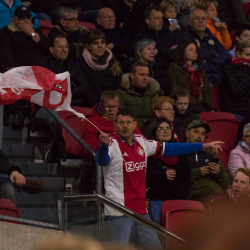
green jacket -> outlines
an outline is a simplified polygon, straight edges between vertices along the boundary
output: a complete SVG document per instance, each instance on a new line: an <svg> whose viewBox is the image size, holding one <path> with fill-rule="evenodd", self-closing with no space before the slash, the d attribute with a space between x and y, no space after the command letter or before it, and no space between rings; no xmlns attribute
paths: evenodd
<svg viewBox="0 0 250 250"><path fill-rule="evenodd" d="M130 80L130 73L123 75L121 84L119 88L117 90L119 96L119 100L121 107L121 108L125 108L131 111L134 115L136 119L139 129L145 123L152 114L152 106L154 101L159 95L161 91L159 83L157 81L150 77L149 78L147 86L143 96L135 91L131 85Z"/></svg>
<svg viewBox="0 0 250 250"><path fill-rule="evenodd" d="M229 183L229 176L224 167L222 163L220 161L220 166L221 172L219 175L209 174L202 176L201 172L200 167L207 166L209 161L214 158L218 158L218 156L214 154L212 156L210 153L206 152L199 152L195 153L192 153L185 155L188 164L191 168L191 181L192 183L190 189L188 198L191 198L196 195L202 194L215 193L220 193L224 191L222 190L227 190ZM198 162L196 162L196 155L197 153Z"/></svg>

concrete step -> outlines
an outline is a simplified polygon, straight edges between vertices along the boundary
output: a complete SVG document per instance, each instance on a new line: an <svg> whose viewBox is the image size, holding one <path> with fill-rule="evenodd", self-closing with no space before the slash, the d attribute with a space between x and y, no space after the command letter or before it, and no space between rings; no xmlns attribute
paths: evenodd
<svg viewBox="0 0 250 250"><path fill-rule="evenodd" d="M5 126L3 128L3 141L6 143L22 143L26 142L27 136L27 128L24 127L20 130L13 130L11 127Z"/></svg>
<svg viewBox="0 0 250 250"><path fill-rule="evenodd" d="M17 162L33 162L34 156L34 149L33 145L27 144L29 145L15 144L5 144L4 142L3 147L3 152L6 154L10 161Z"/></svg>
<svg viewBox="0 0 250 250"><path fill-rule="evenodd" d="M51 163L32 163L18 162L14 163L23 170L22 171L22 172L25 177L31 176L40 177L55 176L56 174L56 170L57 164Z"/></svg>

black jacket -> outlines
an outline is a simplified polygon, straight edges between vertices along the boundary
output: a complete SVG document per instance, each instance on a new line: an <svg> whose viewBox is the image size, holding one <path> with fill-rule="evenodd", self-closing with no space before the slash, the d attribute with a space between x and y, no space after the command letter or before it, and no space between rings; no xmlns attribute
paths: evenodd
<svg viewBox="0 0 250 250"><path fill-rule="evenodd" d="M31 36L29 36L22 32L16 31L10 31L9 26L5 26L0 32L0 72L4 72L8 70L12 67L25 66L34 66L39 61L46 57L49 53L49 39L44 36L41 29L34 30L40 35L40 41L36 43L32 40Z"/></svg>
<svg viewBox="0 0 250 250"><path fill-rule="evenodd" d="M198 119L197 115L193 110L193 106L191 106L189 105L185 113L183 114L181 114L175 107L175 118L174 118L176 122L181 123L185 126L186 129L188 125L191 121L192 121L196 119Z"/></svg>
<svg viewBox="0 0 250 250"><path fill-rule="evenodd" d="M87 84L87 80L85 75L79 63L77 63L70 59L66 59L63 63L55 58L51 55L36 64L39 66L44 67L56 74L62 73L68 71L70 74L70 80L72 96L71 106L80 106L85 107L86 103L85 102L88 85Z"/></svg>
<svg viewBox="0 0 250 250"><path fill-rule="evenodd" d="M21 169L10 162L6 156L2 151L1 149L0 152L0 173L8 174L9 175L14 171L19 171L17 172L22 173Z"/></svg>
<svg viewBox="0 0 250 250"><path fill-rule="evenodd" d="M86 42L86 38L89 31L84 28L81 26L78 27L80 28L76 31L74 32L66 31L61 25L51 26L48 36L50 38L55 37L53 36L62 34L67 37L68 42L69 54L69 58L77 59L81 55L83 50L83 46Z"/></svg>
<svg viewBox="0 0 250 250"><path fill-rule="evenodd" d="M197 45L200 49L199 50L198 59L201 61L206 61L204 68L206 72L208 80L217 86L220 83L221 79L222 69L225 63L225 62L228 58L228 52L215 36L214 37L208 28L206 28L205 35L202 39L192 30L191 26L187 26L187 31L182 34L181 40L192 41L197 44Z"/></svg>
<svg viewBox="0 0 250 250"><path fill-rule="evenodd" d="M247 103L250 97L250 68L241 64L229 63L225 65L223 72L222 83L221 97L222 103L222 110L236 114L245 115L246 111Z"/></svg>
<svg viewBox="0 0 250 250"><path fill-rule="evenodd" d="M178 138L179 142L184 143L186 143L187 140L186 135L186 129L184 125L179 121L176 121L174 118L173 125L173 130L176 134ZM153 115L152 117L151 115L149 118L140 129L141 133L146 137L147 137L147 135L150 125L154 119Z"/></svg>
<svg viewBox="0 0 250 250"><path fill-rule="evenodd" d="M170 48L174 45L178 45L179 41L179 37L174 35L170 32L166 32L166 30L162 30L157 33L154 29L151 29L147 27L146 27L142 30L134 37L135 41L138 41L142 39L146 39L147 38L152 40L155 41L156 45L156 49L158 49L158 56L163 58L169 61L170 62L172 62L174 58L174 54L175 50Z"/></svg>
<svg viewBox="0 0 250 250"><path fill-rule="evenodd" d="M106 69L102 71L96 71L90 67L88 65L83 57L82 56L79 60L82 68L87 78L88 89L88 93L86 99L87 107L91 107L92 108L95 104L100 102L100 99L102 92L109 90L115 90L120 86L122 77L122 73L121 73L117 76L113 76L112 73L112 67L115 59L111 59Z"/></svg>
<svg viewBox="0 0 250 250"><path fill-rule="evenodd" d="M156 159L152 156L148 158L146 174L146 187L149 188L146 194L147 199L154 200L162 200L187 199L191 182L190 179L191 171L185 160L182 156L178 158L178 162L174 165L166 165L163 161ZM172 180L168 180L166 174L166 170L171 169L176 170L176 177Z"/></svg>
<svg viewBox="0 0 250 250"><path fill-rule="evenodd" d="M169 63L165 60L161 58L155 57L155 61L154 62L149 64L148 66L149 70L149 76L155 79L160 85L161 90L163 90L165 95L167 96L170 95L171 90L173 81L172 82L172 78L167 74L167 70L169 66ZM127 73L129 73L133 64L138 61L136 58L130 57L126 57L122 62L122 67L124 74Z"/></svg>

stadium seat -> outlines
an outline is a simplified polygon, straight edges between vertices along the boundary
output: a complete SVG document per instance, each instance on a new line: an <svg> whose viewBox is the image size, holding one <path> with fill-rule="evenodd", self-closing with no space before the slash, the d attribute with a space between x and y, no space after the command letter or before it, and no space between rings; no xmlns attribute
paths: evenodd
<svg viewBox="0 0 250 250"><path fill-rule="evenodd" d="M243 9L245 16L246 18L247 16L247 15L250 9L250 2L244 2L243 5Z"/></svg>
<svg viewBox="0 0 250 250"><path fill-rule="evenodd" d="M219 87L217 86L213 86L215 87L211 87L212 92L213 96L213 105L212 103L213 108L218 109L216 110L220 110L220 104L219 91Z"/></svg>
<svg viewBox="0 0 250 250"><path fill-rule="evenodd" d="M82 135L84 130L84 126L86 121L81 119L81 118L74 116L76 115L71 112L67 111L60 111L58 114L77 134L81 136ZM67 157L78 156L79 151L78 153L79 147L78 142L64 129L62 127L62 136L64 140L66 148L66 153ZM92 108L76 107L71 107L78 112L83 114L88 118L92 116Z"/></svg>
<svg viewBox="0 0 250 250"><path fill-rule="evenodd" d="M50 29L50 27L53 25L49 22L44 20L40 20L40 26L45 37L49 37L48 36Z"/></svg>
<svg viewBox="0 0 250 250"><path fill-rule="evenodd" d="M197 201L185 200L169 200L162 203L161 219L164 227L182 238L188 240L192 233L195 228L201 225L206 221L207 217L206 211L202 203ZM176 242L168 240L168 249L176 249Z"/></svg>
<svg viewBox="0 0 250 250"><path fill-rule="evenodd" d="M12 200L1 198L0 199L0 215L8 216L18 218L20 218L20 214L15 204ZM3 219L0 219L0 221L9 222L17 224L21 224L20 222L16 222Z"/></svg>
<svg viewBox="0 0 250 250"><path fill-rule="evenodd" d="M88 22L79 22L79 25L83 26L89 29L90 30L95 30L96 28L97 27L93 24Z"/></svg>
<svg viewBox="0 0 250 250"><path fill-rule="evenodd" d="M225 146L228 156L235 145L235 141L237 140L237 132L239 124L239 123L234 114L225 112L204 112L200 114L199 119L208 124L211 128L211 132L207 134L208 139L212 139L221 141L225 143Z"/></svg>

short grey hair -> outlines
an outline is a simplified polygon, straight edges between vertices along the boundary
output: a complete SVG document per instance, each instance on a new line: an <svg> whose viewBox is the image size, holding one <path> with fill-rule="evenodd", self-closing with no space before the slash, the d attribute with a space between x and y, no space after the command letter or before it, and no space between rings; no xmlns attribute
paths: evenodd
<svg viewBox="0 0 250 250"><path fill-rule="evenodd" d="M137 42L136 43L134 46L135 57L138 58L139 58L139 56L137 52L138 50L141 53L143 49L147 46L152 45L155 47L156 45L155 41L148 39L143 39L141 40L140 40Z"/></svg>
<svg viewBox="0 0 250 250"><path fill-rule="evenodd" d="M245 136L245 133L249 131L250 133L250 123L247 123L243 128L243 136Z"/></svg>
<svg viewBox="0 0 250 250"><path fill-rule="evenodd" d="M205 12L207 18L207 12L203 9L197 8L193 8L190 13L189 20L189 21L192 20L193 16L193 13L197 10L201 10Z"/></svg>
<svg viewBox="0 0 250 250"><path fill-rule="evenodd" d="M67 8L62 8L59 12L57 16L57 20L58 24L60 24L60 20L64 19L66 18L68 14L73 13L73 14L77 13L77 11L73 9Z"/></svg>

